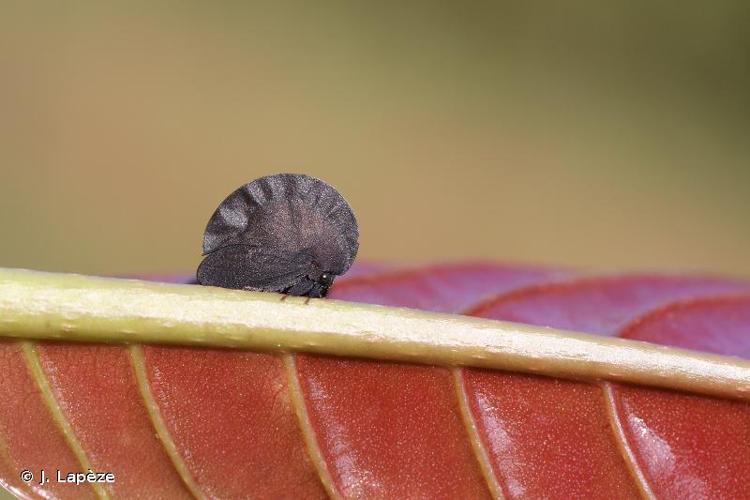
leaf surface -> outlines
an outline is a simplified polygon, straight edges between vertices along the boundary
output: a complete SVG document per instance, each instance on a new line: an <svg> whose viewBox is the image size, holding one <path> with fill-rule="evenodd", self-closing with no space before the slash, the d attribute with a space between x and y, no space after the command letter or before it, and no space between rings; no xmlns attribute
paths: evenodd
<svg viewBox="0 0 750 500"><path fill-rule="evenodd" d="M427 497L463 497L480 498L488 494L487 487L467 436L458 406L454 377L449 369L359 360L297 355L295 365L305 403L305 410L335 490L346 497L407 497L417 494ZM543 269L511 267L480 263L407 270L345 281L332 291L332 298L387 305L393 305L447 312L454 312L489 295L560 276L559 272Z"/></svg>
<svg viewBox="0 0 750 500"><path fill-rule="evenodd" d="M651 494L674 496L689 490L701 496L733 496L750 487L740 473L748 468L748 403L596 381L583 382L478 369L450 368L304 354L264 353L182 347L101 345L19 341L1 341L0 361L7 376L0 379L0 475L4 486L20 495L68 498L239 497L280 498L367 497L440 498L501 496L567 498L573 496L627 498ZM745 291L748 284L717 279L640 276L569 279L570 273L482 263L386 271L364 267L360 276L340 279L332 290L333 298L451 312L466 311L481 316L625 337L747 357L750 298L695 299ZM17 477L22 468L79 471L88 468L117 473L116 483L98 487L24 483ZM669 304L689 297L691 307ZM727 453L727 461L718 459L721 449Z"/></svg>
<svg viewBox="0 0 750 500"><path fill-rule="evenodd" d="M81 467L77 458L72 451L59 427L50 414L41 396L39 388L30 371L21 341L1 341L0 346L0 363L2 363L2 375L0 379L0 450L0 471L2 475L2 485L8 490L21 495L56 496L67 498L94 498L94 492L88 488L79 489L74 486L53 481L46 484L40 484L36 481L26 485L18 476L23 469L32 469L36 476L41 468L51 472L57 469L68 470L77 470Z"/></svg>
<svg viewBox="0 0 750 500"><path fill-rule="evenodd" d="M750 404L739 402L617 384L608 384L616 418L632 460L634 469L641 475L651 491L659 497L686 498L743 498L750 490ZM621 331L623 337L750 358L750 296L735 297L700 299L670 305L647 314Z"/></svg>
<svg viewBox="0 0 750 500"><path fill-rule="evenodd" d="M636 453L618 432L620 422L611 405L608 383L575 382L543 377L464 369L464 385L470 404L471 414L499 485L507 497L537 496L557 496L592 497L616 495L631 497L651 492L651 485L630 463L629 454ZM573 329L606 335L616 335L623 324L653 308L682 298L740 291L747 288L744 283L711 279L649 276L625 276L601 278L588 278L527 288L494 298L470 312L484 317Z"/></svg>

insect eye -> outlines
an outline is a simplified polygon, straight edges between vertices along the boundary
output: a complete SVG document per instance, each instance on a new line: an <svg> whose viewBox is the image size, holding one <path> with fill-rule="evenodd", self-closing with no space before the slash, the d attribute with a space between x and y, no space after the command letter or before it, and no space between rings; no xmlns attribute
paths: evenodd
<svg viewBox="0 0 750 500"><path fill-rule="evenodd" d="M328 284L332 282L332 276L328 273L323 273L320 277L320 281L325 284Z"/></svg>

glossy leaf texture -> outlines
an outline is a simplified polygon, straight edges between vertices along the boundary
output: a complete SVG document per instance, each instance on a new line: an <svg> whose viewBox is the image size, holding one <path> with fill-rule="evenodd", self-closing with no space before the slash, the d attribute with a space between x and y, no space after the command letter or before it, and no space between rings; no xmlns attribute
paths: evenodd
<svg viewBox="0 0 750 500"><path fill-rule="evenodd" d="M750 490L750 409L748 403L596 381L576 381L496 371L423 366L333 357L153 346L89 345L5 340L0 343L0 478L4 487L23 497L72 498L112 497L131 498L486 498L633 498L653 495L660 498L740 498ZM718 279L643 275L575 278L570 272L490 263L460 263L398 270L364 266L336 282L331 298L482 316L628 338L750 358L750 288L747 283ZM114 472L115 483L93 486L50 482L38 485L39 472L88 470ZM38 479L27 484L18 476L26 468Z"/></svg>

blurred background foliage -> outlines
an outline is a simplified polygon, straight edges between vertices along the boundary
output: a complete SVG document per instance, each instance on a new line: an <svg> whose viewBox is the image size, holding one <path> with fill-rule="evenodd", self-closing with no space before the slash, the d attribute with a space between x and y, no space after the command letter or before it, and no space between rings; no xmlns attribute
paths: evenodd
<svg viewBox="0 0 750 500"><path fill-rule="evenodd" d="M97 273L193 271L199 261L203 227L217 204L238 185L265 174L291 170L318 176L338 187L354 207L361 227L360 258L408 262L475 257L598 268L692 270L750 276L750 2L741 0L724 2L600 1L542 2L249 2L243 1L3 2L0 28L0 266Z"/></svg>

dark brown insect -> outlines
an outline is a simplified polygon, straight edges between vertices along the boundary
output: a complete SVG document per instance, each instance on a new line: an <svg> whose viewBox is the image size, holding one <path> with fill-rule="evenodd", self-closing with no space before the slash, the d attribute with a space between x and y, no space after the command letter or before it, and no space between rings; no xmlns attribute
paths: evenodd
<svg viewBox="0 0 750 500"><path fill-rule="evenodd" d="M358 229L356 220L350 206L333 187L316 178L299 174L278 174L260 178L242 186L228 196L218 207L208 222L204 235L203 246L204 258L196 272L199 284L228 288L280 292L293 295L323 298L336 277L346 272L352 264L358 249Z"/></svg>

